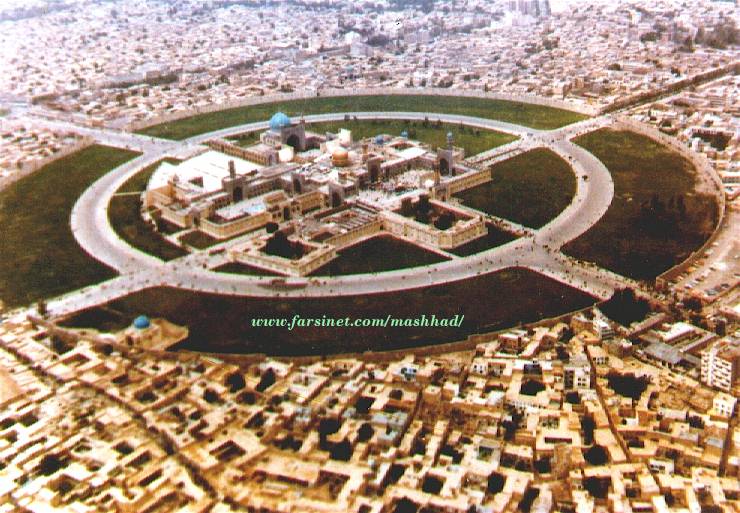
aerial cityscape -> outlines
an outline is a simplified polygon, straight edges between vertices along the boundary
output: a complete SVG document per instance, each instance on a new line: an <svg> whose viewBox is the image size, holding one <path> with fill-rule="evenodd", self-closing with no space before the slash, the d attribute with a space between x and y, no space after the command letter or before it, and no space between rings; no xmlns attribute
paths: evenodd
<svg viewBox="0 0 740 513"><path fill-rule="evenodd" d="M0 512L390 513L740 513L740 9L734 0L4 0L0 10Z"/></svg>

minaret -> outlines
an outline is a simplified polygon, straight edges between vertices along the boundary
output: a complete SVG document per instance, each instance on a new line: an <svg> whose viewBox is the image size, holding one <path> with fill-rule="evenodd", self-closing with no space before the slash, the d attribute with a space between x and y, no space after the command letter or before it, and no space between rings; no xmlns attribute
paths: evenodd
<svg viewBox="0 0 740 513"><path fill-rule="evenodd" d="M451 131L447 133L447 141L448 149L451 150L453 149L453 145L454 139L453 134Z"/></svg>

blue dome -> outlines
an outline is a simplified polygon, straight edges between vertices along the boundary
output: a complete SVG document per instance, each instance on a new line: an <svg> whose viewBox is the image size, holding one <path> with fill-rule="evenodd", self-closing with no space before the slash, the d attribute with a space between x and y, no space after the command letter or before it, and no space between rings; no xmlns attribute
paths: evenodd
<svg viewBox="0 0 740 513"><path fill-rule="evenodd" d="M142 315L138 317L133 321L133 326L138 329L145 329L149 327L150 327L150 321L148 317L143 315Z"/></svg>
<svg viewBox="0 0 740 513"><path fill-rule="evenodd" d="M408 138L409 134L408 135L408 131L405 130L401 132L401 137L406 138Z"/></svg>
<svg viewBox="0 0 740 513"><path fill-rule="evenodd" d="M380 145L384 143L384 139L382 135L377 135L375 138L375 144L376 144Z"/></svg>
<svg viewBox="0 0 740 513"><path fill-rule="evenodd" d="M289 117L285 114L281 112L276 112L272 117L269 122L270 130L277 131L283 128L291 125L291 121Z"/></svg>
<svg viewBox="0 0 740 513"><path fill-rule="evenodd" d="M453 137L453 133L452 132L448 132L447 134L447 138L450 139L454 138Z"/></svg>

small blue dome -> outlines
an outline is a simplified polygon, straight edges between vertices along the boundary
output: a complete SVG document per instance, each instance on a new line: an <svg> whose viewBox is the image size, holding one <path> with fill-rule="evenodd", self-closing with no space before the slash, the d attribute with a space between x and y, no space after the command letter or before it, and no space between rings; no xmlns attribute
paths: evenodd
<svg viewBox="0 0 740 513"><path fill-rule="evenodd" d="M142 330L147 328L150 327L150 321L148 317L143 315L141 315L136 318L133 322L133 326L138 329L142 329Z"/></svg>
<svg viewBox="0 0 740 513"><path fill-rule="evenodd" d="M409 134L408 135L408 131L405 130L401 132L401 137L406 138L408 138Z"/></svg>
<svg viewBox="0 0 740 513"><path fill-rule="evenodd" d="M452 132L448 132L447 134L447 138L450 139L454 138L453 137L453 133Z"/></svg>
<svg viewBox="0 0 740 513"><path fill-rule="evenodd" d="M382 135L377 135L375 138L375 144L376 144L380 145L384 143L384 139Z"/></svg>
<svg viewBox="0 0 740 513"><path fill-rule="evenodd" d="M276 112L272 117L269 122L270 129L274 131L278 131L283 128L291 125L291 121L289 117L285 114L281 112Z"/></svg>

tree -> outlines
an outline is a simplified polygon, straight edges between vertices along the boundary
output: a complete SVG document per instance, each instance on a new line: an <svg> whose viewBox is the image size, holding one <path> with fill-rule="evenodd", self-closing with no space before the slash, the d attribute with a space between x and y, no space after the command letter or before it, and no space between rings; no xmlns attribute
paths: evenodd
<svg viewBox="0 0 740 513"><path fill-rule="evenodd" d="M421 195L416 205L416 214L415 218L418 222L428 224L431 211L431 206L429 202L429 197L426 195Z"/></svg>
<svg viewBox="0 0 740 513"><path fill-rule="evenodd" d="M557 359L562 361L564 362L568 362L570 357L570 355L566 348L561 345L557 345L555 349L557 354Z"/></svg>
<svg viewBox="0 0 740 513"><path fill-rule="evenodd" d="M220 402L220 398L218 394L212 389L211 388L207 388L203 393L203 397L205 401L211 404L219 403Z"/></svg>
<svg viewBox="0 0 740 513"><path fill-rule="evenodd" d="M394 513L417 513L418 507L415 503L408 499L404 497L397 501L394 509Z"/></svg>
<svg viewBox="0 0 740 513"><path fill-rule="evenodd" d="M243 375L239 372L235 372L228 375L225 381L226 386L228 386L231 392L234 393L238 391L243 389L246 385Z"/></svg>
<svg viewBox="0 0 740 513"><path fill-rule="evenodd" d="M353 450L352 446L348 440L346 438L340 442L332 447L330 456L332 460L345 461L349 461L352 456Z"/></svg>
<svg viewBox="0 0 740 513"><path fill-rule="evenodd" d="M436 228L443 231L451 228L453 224L455 219L453 215L448 212L443 212L437 219L434 224Z"/></svg>
<svg viewBox="0 0 740 513"><path fill-rule="evenodd" d="M601 499L605 499L609 490L610 480L609 478L604 479L597 477L589 477L584 480L584 488L595 498Z"/></svg>
<svg viewBox="0 0 740 513"><path fill-rule="evenodd" d="M692 415L689 415L687 419L688 423L692 428L703 429L704 427L704 423L701 417Z"/></svg>
<svg viewBox="0 0 740 513"><path fill-rule="evenodd" d="M68 458L60 456L56 454L48 454L43 456L36 469L41 474L45 476L49 476L55 473L59 470L67 465Z"/></svg>
<svg viewBox="0 0 740 513"><path fill-rule="evenodd" d="M496 472L492 472L488 477L487 482L487 493L494 495L502 491L504 487L505 483L505 478L500 474Z"/></svg>
<svg viewBox="0 0 740 513"><path fill-rule="evenodd" d="M318 431L320 436L325 437L338 431L340 426L340 422L335 418L329 417L320 419L318 427Z"/></svg>
<svg viewBox="0 0 740 513"><path fill-rule="evenodd" d="M358 431L358 441L362 442L366 442L371 439L374 433L374 429L372 427L370 423L364 422L360 427Z"/></svg>
<svg viewBox="0 0 740 513"><path fill-rule="evenodd" d="M571 391L567 393L566 394L566 401L567 403L575 405L580 404L580 396L578 392L576 391Z"/></svg>
<svg viewBox="0 0 740 513"><path fill-rule="evenodd" d="M633 322L643 320L650 310L649 303L644 299L638 299L633 289L629 288L623 288L614 291L610 299L598 307L609 318L625 326L629 326Z"/></svg>
<svg viewBox="0 0 740 513"><path fill-rule="evenodd" d="M597 466L606 464L609 460L607 451L602 447L598 445L595 445L590 448L584 453L584 459L592 465Z"/></svg>
<svg viewBox="0 0 740 513"><path fill-rule="evenodd" d="M275 383L276 378L274 370L269 366L262 376L261 379L256 388L256 390L260 392L264 392L264 391Z"/></svg>
<svg viewBox="0 0 740 513"><path fill-rule="evenodd" d="M589 445L593 442L593 436L595 427L595 423L594 419L592 415L588 414L581 418L581 427L583 431L584 435L584 444Z"/></svg>
<svg viewBox="0 0 740 513"><path fill-rule="evenodd" d="M522 416L519 412L515 412L511 414L511 418L506 420L502 422L502 426L504 429L504 441L512 441L518 428L522 418Z"/></svg>
<svg viewBox="0 0 740 513"><path fill-rule="evenodd" d="M645 376L638 377L631 373L621 374L615 371L610 371L607 375L607 381L610 388L620 395L630 398L634 400L638 400L646 389L650 381L649 377Z"/></svg>
<svg viewBox="0 0 740 513"><path fill-rule="evenodd" d="M268 240L265 246L264 250L267 254L284 258L293 259L300 258L303 254L303 246L299 243L294 243L289 240L284 232L280 231L276 231Z"/></svg>
<svg viewBox="0 0 740 513"><path fill-rule="evenodd" d="M528 488L524 494L518 506L518 510L525 513L529 513L532 505L534 501L539 495L539 488Z"/></svg>

